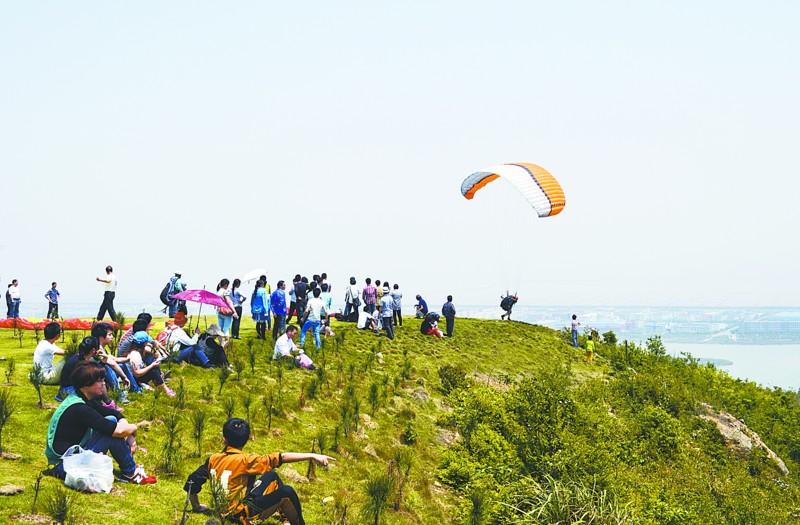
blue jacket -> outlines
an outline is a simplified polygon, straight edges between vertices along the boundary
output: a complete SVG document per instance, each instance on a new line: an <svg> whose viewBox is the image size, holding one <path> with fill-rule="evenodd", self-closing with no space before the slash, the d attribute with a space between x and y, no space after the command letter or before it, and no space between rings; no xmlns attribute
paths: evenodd
<svg viewBox="0 0 800 525"><path fill-rule="evenodd" d="M277 289L270 295L270 308L274 315L286 315L286 299L284 291L285 290Z"/></svg>

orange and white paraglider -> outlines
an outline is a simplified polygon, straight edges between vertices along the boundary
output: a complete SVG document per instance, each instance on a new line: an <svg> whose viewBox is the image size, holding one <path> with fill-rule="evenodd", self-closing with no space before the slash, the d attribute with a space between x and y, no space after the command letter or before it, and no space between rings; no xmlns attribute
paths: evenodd
<svg viewBox="0 0 800 525"><path fill-rule="evenodd" d="M556 179L545 169L535 164L529 163L507 163L493 166L470 175L461 183L461 194L470 201L478 191L499 178L509 181L517 190L521 192L540 217L548 217L558 215L565 208L565 197L563 189Z"/></svg>

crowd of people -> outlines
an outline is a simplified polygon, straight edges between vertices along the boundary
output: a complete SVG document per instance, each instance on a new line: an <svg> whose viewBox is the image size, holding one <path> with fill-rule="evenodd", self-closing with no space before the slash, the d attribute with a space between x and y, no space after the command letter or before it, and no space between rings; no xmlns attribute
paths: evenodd
<svg viewBox="0 0 800 525"><path fill-rule="evenodd" d="M215 288L217 322L203 329L189 327L186 304L178 295L188 290L180 272L173 273L160 295L168 318L155 338L150 335L154 320L149 313L140 313L129 328L120 334L115 346L115 325L102 320L108 315L113 319L117 280L110 265L97 280L103 287L102 304L90 334L79 342L77 350L69 355L57 344L62 335L58 309L60 293L55 282L45 294L50 322L44 326L43 337L33 352L34 369L40 376L42 384L59 386L56 398L60 403L50 420L45 454L50 466L48 473L64 480L63 458L77 445L86 450L110 454L119 466L118 480L138 484L154 484L158 480L135 461L137 425L126 420L123 413L131 392L160 389L168 396L175 396L160 365L167 360L205 368L229 367L226 350L231 340L240 338L240 323L248 300L257 338L265 340L270 329L274 346L272 359L288 359L300 368L312 370L316 367L304 349L309 333L319 349L322 337L335 335L330 323L334 319L395 339L396 329L403 326L401 286L366 278L362 289L353 276L345 288L343 311L334 310L332 288L325 272L308 278L297 273L289 286L280 279L273 290L265 274L256 279L251 293L243 292L241 279L221 279ZM279 510L292 524L304 523L300 501L292 488L284 484L273 470L284 463L310 460L326 466L333 459L325 455L287 452L266 455L248 454L242 451L250 433L248 422L233 418L223 424L224 451L213 455L189 477L186 487L194 511L206 510L197 497L203 485L214 472L231 471L227 489L242 487L249 491L246 498L232 500L228 516L244 521L257 516L265 517ZM429 311L426 301L419 294L414 309L421 322L421 333L439 338L453 336L456 311L450 295L442 308L447 328L444 333L438 328L439 314ZM8 286L9 317L19 316L20 290L17 279Z"/></svg>
<svg viewBox="0 0 800 525"><path fill-rule="evenodd" d="M206 368L229 367L226 350L232 339L239 339L244 306L248 300L258 339L266 340L270 329L273 345L272 360L289 360L301 368L312 370L316 367L304 349L308 333L313 335L315 348L321 348L321 337L334 335L330 320L355 324L357 329L383 334L392 341L403 324L402 307L403 295L399 284L365 278L363 288L353 276L344 290L344 310L334 310L332 288L325 272L308 278L297 273L289 286L280 279L273 290L265 274L256 279L251 294L244 294L241 279L220 279L215 291L217 322L202 330L188 327L187 305L180 294L188 290L180 272L173 273L160 295L168 318L155 338L150 335L153 319L149 313L140 313L129 328L121 334L115 347L114 325L102 321L106 314L114 317L114 303L117 281L110 265L98 280L104 287L102 303L90 335L81 340L76 351L64 359L65 351L56 344L62 336L62 326L54 321L47 324L33 354L33 362L43 384L60 386L56 398L60 403L49 423L45 455L50 465L49 474L64 479L63 457L76 446L99 453L110 453L119 467L119 481L148 485L158 481L135 461L137 425L126 420L121 405L129 403L128 392L160 389L168 396L175 396L160 365L167 360ZM284 484L274 470L284 463L309 460L326 466L333 458L320 454L286 452L263 455L245 453L243 449L251 434L247 421L233 418L223 424L224 449L213 455L189 476L185 488L194 511L207 511L197 497L206 481L217 472L228 472L228 491L240 495L231 500L227 515L243 522L279 511L291 524L304 524L300 502L294 489ZM420 333L438 338L454 337L456 310L451 294L438 312L430 311L427 301L417 293L414 316L421 320ZM9 285L6 297L9 317L19 316L20 288L16 279ZM55 281L44 295L48 302L48 319L58 319L59 292ZM506 293L501 299L502 319L510 319L517 295ZM572 315L571 342L577 347L580 322ZM594 343L589 335L586 345L587 361L592 361ZM445 331L438 326L443 316Z"/></svg>

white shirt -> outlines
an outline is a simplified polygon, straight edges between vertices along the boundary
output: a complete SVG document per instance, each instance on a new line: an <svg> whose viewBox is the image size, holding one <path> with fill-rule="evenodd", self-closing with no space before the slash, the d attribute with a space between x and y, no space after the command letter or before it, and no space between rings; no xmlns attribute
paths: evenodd
<svg viewBox="0 0 800 525"><path fill-rule="evenodd" d="M134 370L139 370L144 368L144 364L142 356L138 350L132 350L128 355L129 363Z"/></svg>
<svg viewBox="0 0 800 525"><path fill-rule="evenodd" d="M308 302L307 307L309 311L308 320L311 321L321 321L321 317L322 313L325 309L325 305L322 299L317 297L313 297Z"/></svg>
<svg viewBox="0 0 800 525"><path fill-rule="evenodd" d="M291 355L292 350L296 350L296 347L293 340L289 338L288 334L282 334L277 340L274 348L273 359L277 359L286 356Z"/></svg>
<svg viewBox="0 0 800 525"><path fill-rule="evenodd" d="M359 298L360 301L361 299L361 292L357 284L353 284L348 286L348 289L350 297L350 301L351 303L353 298Z"/></svg>
<svg viewBox="0 0 800 525"><path fill-rule="evenodd" d="M178 349L177 345L182 344L188 347L196 345L200 334L196 334L190 338L183 328L176 326L170 333L168 337L169 350L172 352Z"/></svg>
<svg viewBox="0 0 800 525"><path fill-rule="evenodd" d="M576 320L572 320L571 323L571 328L573 331L577 331L577 330L580 325L580 323Z"/></svg>
<svg viewBox="0 0 800 525"><path fill-rule="evenodd" d="M107 283L103 282L104 291L115 292L117 288L117 280L114 274L111 273L99 278L105 280L111 281Z"/></svg>
<svg viewBox="0 0 800 525"><path fill-rule="evenodd" d="M41 368L43 373L51 373L53 368L54 351L61 350L55 345L46 340L41 340L38 344L34 352L33 360L34 364L38 364Z"/></svg>
<svg viewBox="0 0 800 525"><path fill-rule="evenodd" d="M12 300L16 299L20 299L20 289L19 285L13 285L8 288L8 291Z"/></svg>
<svg viewBox="0 0 800 525"><path fill-rule="evenodd" d="M360 310L359 311L359 315L357 323L357 329L363 329L367 326L367 322L371 317L371 315L362 309Z"/></svg>

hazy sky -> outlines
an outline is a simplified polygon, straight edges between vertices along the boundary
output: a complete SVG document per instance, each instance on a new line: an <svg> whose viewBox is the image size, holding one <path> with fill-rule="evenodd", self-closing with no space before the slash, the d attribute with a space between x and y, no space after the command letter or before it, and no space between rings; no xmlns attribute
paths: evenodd
<svg viewBox="0 0 800 525"><path fill-rule="evenodd" d="M190 285L201 286L264 265L273 279L326 271L336 285L352 274L400 282L408 296L421 291L437 304L450 291L460 303L494 303L506 288L516 289L528 304L798 305L798 139L800 135L800 2L459 2L4 2L0 14L0 223L0 279L20 278L25 300L38 303L51 280L59 280L65 300L92 301L102 294L93 279L107 263L115 266L120 282L118 301L154 301L170 273L180 268ZM496 183L468 202L458 192L462 178L490 164L519 161L538 162L560 179L568 198L565 211L553 219L539 219L513 188Z"/></svg>

